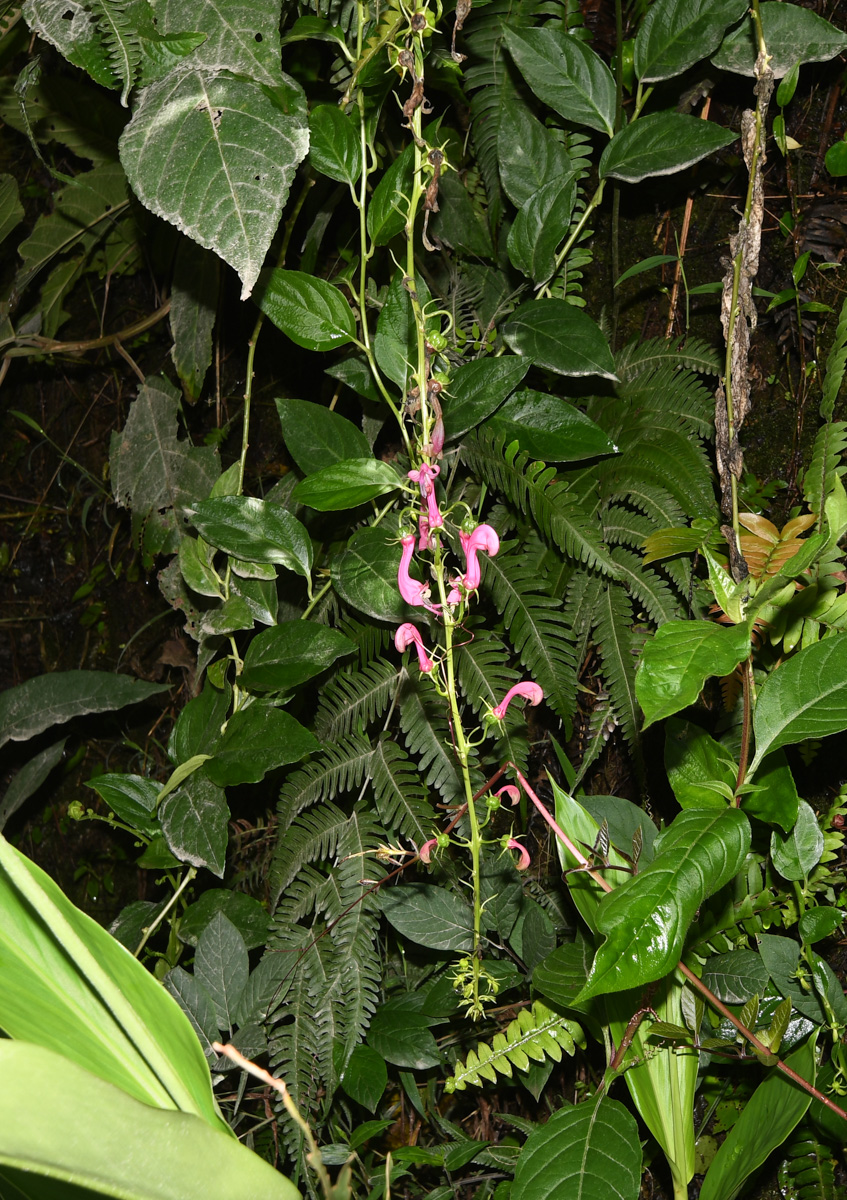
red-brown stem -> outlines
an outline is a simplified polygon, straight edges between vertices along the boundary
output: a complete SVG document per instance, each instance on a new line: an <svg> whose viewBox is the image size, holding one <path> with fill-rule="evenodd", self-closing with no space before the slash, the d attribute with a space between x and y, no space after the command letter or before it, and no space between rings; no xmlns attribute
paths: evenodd
<svg viewBox="0 0 847 1200"><path fill-rule="evenodd" d="M740 798L738 793L745 780L749 756L751 727L752 675L752 657L748 657L743 664L742 673L743 709L742 740L740 750L738 771L735 790L735 797L733 802L736 807L740 807Z"/></svg>

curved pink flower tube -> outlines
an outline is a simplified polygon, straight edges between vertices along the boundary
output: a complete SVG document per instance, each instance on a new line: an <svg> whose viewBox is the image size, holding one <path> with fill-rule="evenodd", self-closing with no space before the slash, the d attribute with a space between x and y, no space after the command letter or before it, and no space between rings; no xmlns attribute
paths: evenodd
<svg viewBox="0 0 847 1200"><path fill-rule="evenodd" d="M528 868L531 861L529 853L523 845L514 838L510 838L507 843L507 848L519 851L520 855L520 861L515 864L517 870L524 870Z"/></svg>
<svg viewBox="0 0 847 1200"><path fill-rule="evenodd" d="M511 805L514 806L519 803L521 796L519 789L514 785L505 785L496 792L497 797L504 796L508 798Z"/></svg>
<svg viewBox="0 0 847 1200"><path fill-rule="evenodd" d="M421 672L429 674L433 669L433 662L428 656L423 645L421 634L413 624L407 622L401 625L396 632L394 639L396 648L400 652L404 652L410 644L414 644L417 654Z"/></svg>
<svg viewBox="0 0 847 1200"><path fill-rule="evenodd" d="M495 530L487 524L481 524L475 528L471 534L460 533L460 540L467 559L467 570L463 580L464 587L469 592L475 591L479 586L481 578L481 570L477 556L479 551L483 550L490 556L495 556L499 550L499 538Z"/></svg>
<svg viewBox="0 0 847 1200"><path fill-rule="evenodd" d="M493 716L499 720L503 720L510 703L515 696L522 696L529 700L532 706L538 705L543 699L543 691L539 685L530 681L525 681L516 685L509 690L501 703L493 709Z"/></svg>
<svg viewBox="0 0 847 1200"><path fill-rule="evenodd" d="M423 844L419 852L419 857L425 864L429 864L431 860L431 852L437 847L438 843L436 838L432 838Z"/></svg>
<svg viewBox="0 0 847 1200"><path fill-rule="evenodd" d="M419 484L420 492L427 505L427 519L430 529L440 528L444 525L443 517L439 509L435 493L434 481L440 473L440 466L431 466L425 461L418 470L408 472L408 478Z"/></svg>
<svg viewBox="0 0 847 1200"><path fill-rule="evenodd" d="M429 608L428 599L430 588L429 583L422 583L411 578L409 574L409 568L413 556L416 540L414 535L409 535L401 539L402 551L401 559L398 571L398 588L404 600L412 606L423 606Z"/></svg>

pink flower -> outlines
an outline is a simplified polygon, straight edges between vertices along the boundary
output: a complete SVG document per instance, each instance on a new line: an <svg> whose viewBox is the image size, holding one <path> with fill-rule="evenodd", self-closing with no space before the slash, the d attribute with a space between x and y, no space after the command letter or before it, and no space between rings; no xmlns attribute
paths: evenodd
<svg viewBox="0 0 847 1200"><path fill-rule="evenodd" d="M513 807L520 802L520 790L514 785L505 785L496 792L496 796L506 796Z"/></svg>
<svg viewBox="0 0 847 1200"><path fill-rule="evenodd" d="M423 673L431 673L433 669L433 663L426 654L420 633L414 625L407 622L400 626L394 635L395 646L399 652L404 652L410 644L414 644L417 652L420 669Z"/></svg>
<svg viewBox="0 0 847 1200"><path fill-rule="evenodd" d="M432 611L433 607L428 602L430 587L428 583L422 583L411 578L409 574L409 570L415 547L415 538L412 534L400 539L403 549L398 574L398 588L404 600L412 606L423 606Z"/></svg>
<svg viewBox="0 0 847 1200"><path fill-rule="evenodd" d="M443 526L443 517L440 511L435 494L434 481L440 473L440 466L433 467L423 461L419 470L408 472L408 478L414 482L418 482L421 495L427 503L427 518L430 529L435 529Z"/></svg>
<svg viewBox="0 0 847 1200"><path fill-rule="evenodd" d="M438 844L437 838L433 838L423 844L419 852L419 857L425 864L429 864L431 860L431 854L433 850Z"/></svg>
<svg viewBox="0 0 847 1200"><path fill-rule="evenodd" d="M475 591L479 586L481 578L481 570L477 557L478 551L483 550L492 557L499 552L499 539L495 530L487 524L481 524L475 528L471 534L460 533L460 540L467 559L467 570L463 580L463 584L467 592Z"/></svg>
<svg viewBox="0 0 847 1200"><path fill-rule="evenodd" d="M510 838L507 843L507 849L514 849L520 852L520 860L516 865L517 870L524 870L528 868L531 860L529 853L523 845L514 838Z"/></svg>
<svg viewBox="0 0 847 1200"><path fill-rule="evenodd" d="M493 709L493 716L498 720L503 720L509 705L513 698L518 695L527 698L532 706L538 705L543 700L543 691L539 685L530 681L525 681L516 685L509 690L501 703Z"/></svg>

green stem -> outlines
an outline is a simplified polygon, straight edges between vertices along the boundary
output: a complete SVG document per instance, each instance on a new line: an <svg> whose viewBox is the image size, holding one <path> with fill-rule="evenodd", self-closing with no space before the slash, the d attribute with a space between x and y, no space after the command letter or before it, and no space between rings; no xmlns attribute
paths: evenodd
<svg viewBox="0 0 847 1200"><path fill-rule="evenodd" d="M580 220L556 257L555 267L557 271L565 260L573 246L581 235L593 211L598 207L602 200L606 181L602 180L588 204Z"/></svg>
<svg viewBox="0 0 847 1200"><path fill-rule="evenodd" d="M154 931L161 923L167 914L176 903L182 893L198 873L196 868L190 867L187 871L185 876L169 901L152 922L142 930L142 938L134 953L134 958L138 957Z"/></svg>

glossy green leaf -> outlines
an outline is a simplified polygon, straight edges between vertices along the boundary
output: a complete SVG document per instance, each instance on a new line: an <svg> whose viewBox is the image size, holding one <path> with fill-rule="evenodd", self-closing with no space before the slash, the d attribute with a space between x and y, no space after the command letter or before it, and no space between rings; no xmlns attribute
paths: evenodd
<svg viewBox="0 0 847 1200"><path fill-rule="evenodd" d="M419 996L411 994L387 1001L378 1008L368 1029L367 1044L387 1062L409 1070L424 1070L441 1064L442 1058L430 1027L437 1022L420 1011Z"/></svg>
<svg viewBox="0 0 847 1200"><path fill-rule="evenodd" d="M191 513L192 523L206 541L229 554L249 562L275 563L306 577L310 574L313 555L311 540L305 527L290 513L277 504L246 496L226 496L198 502Z"/></svg>
<svg viewBox="0 0 847 1200"><path fill-rule="evenodd" d="M670 784L681 808L713 807L726 808L727 800L724 793L709 785L720 784L734 792L738 770L736 762L727 749L713 739L699 725L672 717L667 721L665 733L665 766Z"/></svg>
<svg viewBox="0 0 847 1200"><path fill-rule="evenodd" d="M679 113L666 111L641 117L615 135L604 151L599 164L600 179L611 177L635 184L648 177L661 176L678 172L736 140L737 135L710 122Z"/></svg>
<svg viewBox="0 0 847 1200"><path fill-rule="evenodd" d="M636 676L636 695L645 715L644 728L695 703L706 680L711 677L729 675L750 653L750 635L746 625L723 626L704 621L670 621L660 626L652 640L646 643Z"/></svg>
<svg viewBox="0 0 847 1200"><path fill-rule="evenodd" d="M375 406L385 402L375 383L371 368L364 354L353 352L340 361L325 368L325 374L342 382L358 395L370 400ZM342 458L358 456L358 452L351 449L337 457ZM324 461L321 465L327 465Z"/></svg>
<svg viewBox="0 0 847 1200"><path fill-rule="evenodd" d="M74 670L38 676L0 694L0 746L9 741L25 741L51 727L88 713L113 711L149 698L168 690L168 685L154 684L110 672Z"/></svg>
<svg viewBox="0 0 847 1200"><path fill-rule="evenodd" d="M414 146L410 143L403 152L386 170L375 189L368 206L367 217L368 234L376 246L384 245L403 230L407 218L409 198L412 188L414 165Z"/></svg>
<svg viewBox="0 0 847 1200"><path fill-rule="evenodd" d="M354 1050L341 1076L341 1085L346 1093L355 1101L371 1112L375 1111L388 1083L385 1059L367 1044L360 1043Z"/></svg>
<svg viewBox="0 0 847 1200"><path fill-rule="evenodd" d="M580 998L642 986L667 974L679 960L689 928L701 903L737 875L750 845L750 828L746 816L734 807L722 811L689 809L678 815L671 826L656 838L656 856L651 864L619 886L600 903L596 916L597 929L606 936L596 955L589 980Z"/></svg>
<svg viewBox="0 0 847 1200"><path fill-rule="evenodd" d="M47 875L0 837L0 951L4 964L4 986L0 991L0 1026L9 1036L54 1050L147 1105L194 1113L215 1129L229 1131L217 1109L205 1060L185 1016L149 972L93 920L75 908Z"/></svg>
<svg viewBox="0 0 847 1200"><path fill-rule="evenodd" d="M142 832L152 834L158 830L156 810L162 785L151 779L131 774L103 774L85 783L98 794L110 810L122 820Z"/></svg>
<svg viewBox="0 0 847 1200"><path fill-rule="evenodd" d="M357 120L358 110L354 108L351 113L346 115L334 103L315 106L309 117L310 139L309 155L312 163L317 170L330 178L353 186L360 177L362 168L361 145Z"/></svg>
<svg viewBox="0 0 847 1200"><path fill-rule="evenodd" d="M791 938L772 934L758 934L760 953L774 984L781 994L789 998L797 1011L818 1025L829 1019L817 990L812 981L808 963L804 959L801 964L801 946ZM814 951L807 948L806 952L818 969L823 968L822 975L825 980L824 992L829 1006L842 1024L847 1023L847 999L837 978L824 960L818 958Z"/></svg>
<svg viewBox="0 0 847 1200"><path fill-rule="evenodd" d="M521 382L531 365L524 357L504 355L500 357L490 357L464 363L455 370L451 377L448 396L442 398L446 436L447 442L464 434L494 412Z"/></svg>
<svg viewBox="0 0 847 1200"><path fill-rule="evenodd" d="M167 751L175 764L184 764L199 754L212 754L220 740L222 728L228 714L231 701L231 688L228 683L224 689L215 688L207 678L202 692L188 702L181 711L173 730Z"/></svg>
<svg viewBox="0 0 847 1200"><path fill-rule="evenodd" d="M582 1005L576 998L586 984L592 963L592 948L587 940L581 938L578 942L562 944L546 957L535 969L532 976L533 987L548 999L558 1006L584 1011L591 1008L591 1000Z"/></svg>
<svg viewBox="0 0 847 1200"><path fill-rule="evenodd" d="M205 867L221 879L224 874L230 812L223 789L211 781L203 771L194 773L179 787L163 800L159 813L162 829L169 848L176 858L197 868Z"/></svg>
<svg viewBox="0 0 847 1200"><path fill-rule="evenodd" d="M0 1067L4 1083L0 1093L0 1191L11 1200L79 1200L88 1196L112 1196L127 1200L168 1200L195 1195L200 1180L205 1200L300 1200L300 1193L288 1179L236 1139L210 1127L196 1116L143 1103L56 1052L21 1041L0 1040ZM50 1095L51 1137L44 1138L44 1098ZM201 1052L187 1019L180 1013L189 1037Z"/></svg>
<svg viewBox="0 0 847 1200"><path fill-rule="evenodd" d="M576 197L576 180L572 177L552 180L531 197L517 215L508 236L507 247L510 260L515 267L537 283L543 283L551 277L555 268L555 251L566 235L569 227Z"/></svg>
<svg viewBox="0 0 847 1200"><path fill-rule="evenodd" d="M230 718L213 759L206 763L204 769L213 782L222 787L243 783L257 783L272 769L298 761L307 754L316 751L319 745L314 736L288 713L274 707L271 702L258 700L241 709Z"/></svg>
<svg viewBox="0 0 847 1200"><path fill-rule="evenodd" d="M392 926L413 944L444 952L466 953L472 948L473 914L471 908L452 892L432 884L412 884L380 893L381 909Z"/></svg>
<svg viewBox="0 0 847 1200"><path fill-rule="evenodd" d="M180 540L178 555L180 572L187 585L197 594L220 599L223 595L223 583L213 566L214 549L201 539L187 536Z"/></svg>
<svg viewBox="0 0 847 1200"><path fill-rule="evenodd" d="M355 532L348 540L347 547L332 560L333 586L344 601L359 611L381 621L399 622L409 619L414 612L404 601L398 589L398 573L401 556L401 549L396 539L392 539L380 528L365 527Z"/></svg>
<svg viewBox="0 0 847 1200"><path fill-rule="evenodd" d="M506 103L501 111L498 141L498 162L501 183L506 195L519 210L528 203L537 192L547 185L570 175L573 167L567 151L541 121L523 103Z"/></svg>
<svg viewBox="0 0 847 1200"><path fill-rule="evenodd" d="M243 685L252 690L289 691L323 671L340 657L356 651L356 645L335 629L306 620L290 620L261 632L252 639L245 655L242 675Z"/></svg>
<svg viewBox="0 0 847 1200"><path fill-rule="evenodd" d="M401 487L403 482L397 471L387 463L370 457L345 460L325 467L308 476L297 484L292 494L295 502L320 511L341 511L353 508Z"/></svg>
<svg viewBox="0 0 847 1200"><path fill-rule="evenodd" d="M800 916L799 927L800 935L804 943L810 945L833 936L836 931L844 924L845 910L835 907L812 905Z"/></svg>
<svg viewBox="0 0 847 1200"><path fill-rule="evenodd" d="M623 797L598 795L581 796L580 804L598 824L605 820L608 828L611 844L627 854L633 854L633 838L638 832L641 842L640 866L653 860L655 839L658 833L656 826L641 806Z"/></svg>
<svg viewBox="0 0 847 1200"><path fill-rule="evenodd" d="M753 774L767 753L779 747L840 732L847 727L847 637L839 635L818 642L802 650L771 673L760 688L754 713L754 729L756 753L750 770Z"/></svg>
<svg viewBox="0 0 847 1200"><path fill-rule="evenodd" d="M616 379L614 361L607 340L598 326L585 312L563 300L556 299L532 300L518 308L503 328L504 339L515 353L526 357L536 364L566 376L600 375L605 378Z"/></svg>
<svg viewBox="0 0 847 1200"><path fill-rule="evenodd" d="M536 28L505 28L505 38L508 49L525 80L536 96L569 121L590 127L611 137L614 128L615 86L612 74L601 58L584 42L572 36L555 23Z"/></svg>
<svg viewBox="0 0 847 1200"><path fill-rule="evenodd" d="M46 747L31 758L17 770L7 787L0 803L0 832L4 827L7 821L25 802L30 796L34 795L62 759L67 737Z"/></svg>
<svg viewBox="0 0 847 1200"><path fill-rule="evenodd" d="M734 1200L741 1192L748 1177L761 1166L772 1152L782 1145L804 1116L811 1101L810 1093L801 1088L773 1067L745 1105L739 1118L731 1128L706 1174L700 1193L700 1200ZM814 1085L816 1072L814 1035L785 1059L786 1065Z"/></svg>
<svg viewBox="0 0 847 1200"><path fill-rule="evenodd" d="M485 427L505 436L508 442L517 440L522 450L526 450L533 458L548 462L570 462L602 455L615 454L618 448L600 427L573 405L561 398L526 388L507 400L486 423Z"/></svg>
<svg viewBox="0 0 847 1200"><path fill-rule="evenodd" d="M756 773L754 782L748 784L742 795L741 807L748 814L788 832L795 826L800 802L794 778L783 751L778 750L767 755Z"/></svg>
<svg viewBox="0 0 847 1200"><path fill-rule="evenodd" d="M178 930L180 940L191 946L196 946L199 938L217 912L223 913L240 934L248 950L264 946L267 940L269 918L267 912L257 900L250 896L224 888L211 888L204 891L197 901L189 905L180 919Z"/></svg>
<svg viewBox="0 0 847 1200"><path fill-rule="evenodd" d="M604 1097L598 1101L592 1101L557 1110L542 1127L531 1133L519 1155L515 1171L513 1194L523 1200L562 1200L563 1196L602 1198L606 1200L636 1200L640 1189L642 1153L635 1117L620 1102Z"/></svg>
<svg viewBox="0 0 847 1200"><path fill-rule="evenodd" d="M325 351L336 349L356 339L356 321L349 304L340 290L325 280L304 272L274 268L262 272L256 287L254 298L259 307L279 329L298 345L310 350Z"/></svg>
<svg viewBox="0 0 847 1200"><path fill-rule="evenodd" d="M824 849L824 838L814 812L805 800L800 800L796 822L791 830L785 834L776 830L772 831L770 849L772 863L783 878L793 881L798 881L807 878L819 861Z"/></svg>
<svg viewBox="0 0 847 1200"><path fill-rule="evenodd" d="M755 995L762 996L768 988L769 973L760 955L750 950L741 949L711 956L703 966L702 981L720 1000L727 1004L737 1005L744 1004Z"/></svg>
<svg viewBox="0 0 847 1200"><path fill-rule="evenodd" d="M828 61L847 48L847 35L816 14L799 5L770 1L759 5L764 38L770 58L769 65L777 80L786 75L798 63ZM721 69L748 76L755 75L756 47L752 19L748 18L725 38L717 52L712 57L712 63Z"/></svg>
<svg viewBox="0 0 847 1200"><path fill-rule="evenodd" d="M304 474L309 475L331 464L349 459L369 457L371 449L362 431L340 414L322 405L307 401L286 398L275 400L283 436L289 453Z"/></svg>
<svg viewBox="0 0 847 1200"><path fill-rule="evenodd" d="M553 782L555 817L560 827L582 854L587 857L596 842L600 824L582 805ZM596 910L606 894L598 882L585 871L577 870L578 861L558 838L555 845L571 896L579 912L591 930L596 932ZM600 869L600 875L613 887L617 887L626 876L619 868L627 869L629 865L615 847L611 844L608 861L611 869Z"/></svg>
<svg viewBox="0 0 847 1200"><path fill-rule="evenodd" d="M710 55L720 43L726 29L740 19L748 9L745 0L684 0L658 0L647 12L639 27L634 49L634 67L636 75L642 83L656 82L677 76Z"/></svg>
<svg viewBox="0 0 847 1200"><path fill-rule="evenodd" d="M385 375L400 387L404 394L411 387L413 370L411 365L417 362L417 345L418 331L411 296L404 281L405 277L403 271L399 270L393 276L385 302L379 316L373 349L379 368ZM426 305L430 298L429 290L419 276L416 285L420 306Z"/></svg>

